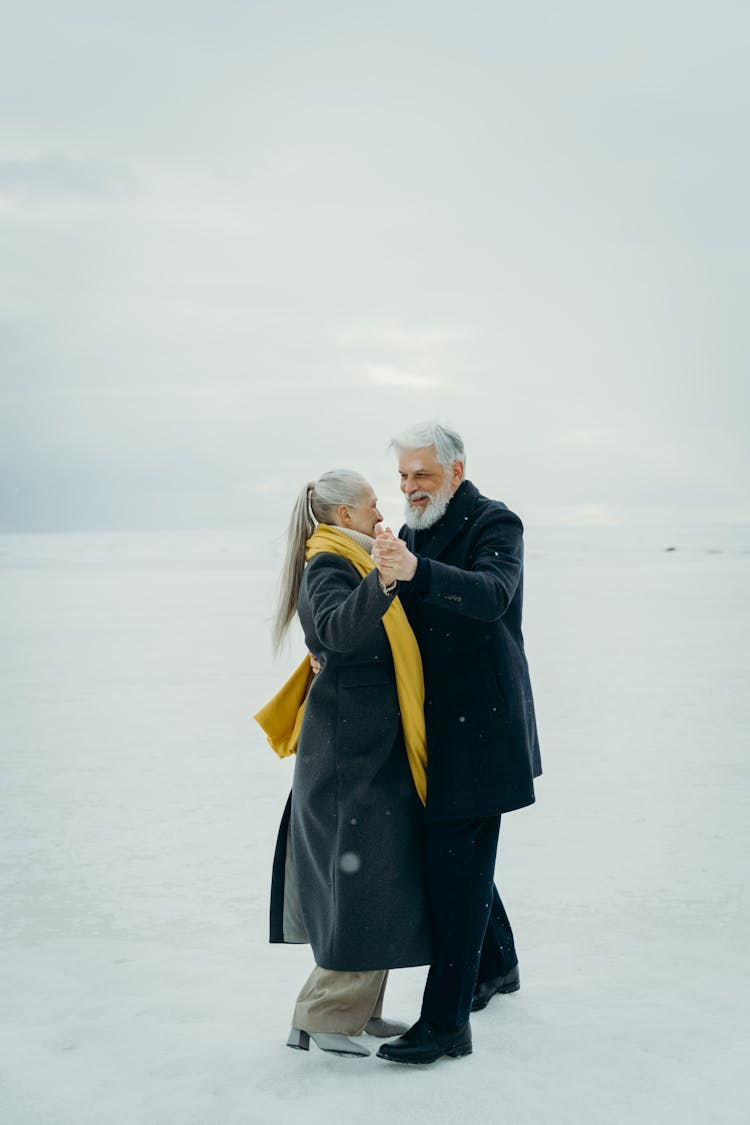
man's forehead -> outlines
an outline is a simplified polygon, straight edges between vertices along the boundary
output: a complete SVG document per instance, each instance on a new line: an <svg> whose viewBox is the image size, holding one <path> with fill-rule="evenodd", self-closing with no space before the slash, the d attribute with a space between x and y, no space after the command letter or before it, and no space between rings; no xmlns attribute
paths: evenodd
<svg viewBox="0 0 750 1125"><path fill-rule="evenodd" d="M402 469L408 468L414 471L426 470L433 471L437 464L434 447L429 446L427 447L402 451L399 458L399 468Z"/></svg>

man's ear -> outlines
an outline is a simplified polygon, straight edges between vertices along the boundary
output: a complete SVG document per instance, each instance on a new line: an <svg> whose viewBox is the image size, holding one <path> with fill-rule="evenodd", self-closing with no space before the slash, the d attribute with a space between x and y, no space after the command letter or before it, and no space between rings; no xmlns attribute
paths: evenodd
<svg viewBox="0 0 750 1125"><path fill-rule="evenodd" d="M455 460L452 465L451 485L454 492L463 480L464 474L464 463L459 460Z"/></svg>

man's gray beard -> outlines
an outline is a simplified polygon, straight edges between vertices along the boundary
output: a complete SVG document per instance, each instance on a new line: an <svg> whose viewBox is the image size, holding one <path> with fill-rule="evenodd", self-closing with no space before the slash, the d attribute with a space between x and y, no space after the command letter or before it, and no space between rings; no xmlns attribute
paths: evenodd
<svg viewBox="0 0 750 1125"><path fill-rule="evenodd" d="M425 510L414 509L407 499L405 507L405 522L407 527L416 530L423 530L431 527L440 520L446 511L452 495L447 487L434 496L430 498Z"/></svg>

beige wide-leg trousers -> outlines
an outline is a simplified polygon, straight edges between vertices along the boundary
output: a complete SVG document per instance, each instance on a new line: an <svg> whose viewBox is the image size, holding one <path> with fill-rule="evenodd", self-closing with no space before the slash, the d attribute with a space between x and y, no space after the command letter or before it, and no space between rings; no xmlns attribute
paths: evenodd
<svg viewBox="0 0 750 1125"><path fill-rule="evenodd" d="M315 966L299 994L294 1010L293 1027L308 1032L321 1032L354 1035L360 1034L369 1020L382 1014L383 998L389 971L343 972L324 969Z"/></svg>

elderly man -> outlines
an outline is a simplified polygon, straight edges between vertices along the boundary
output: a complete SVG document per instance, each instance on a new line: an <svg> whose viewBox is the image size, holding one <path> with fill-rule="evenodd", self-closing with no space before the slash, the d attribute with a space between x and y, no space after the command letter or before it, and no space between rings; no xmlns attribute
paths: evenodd
<svg viewBox="0 0 750 1125"><path fill-rule="evenodd" d="M428 891L438 954L428 973L420 1020L400 1038L381 1047L379 1057L402 1063L431 1063L443 1056L461 1057L472 1052L469 1012L484 1008L491 996L519 988L518 964L510 924L493 881L501 814L534 802L533 779L541 774L539 745L521 625L523 580L523 525L503 503L486 498L464 477L465 449L459 434L433 423L406 432L391 442L398 455L401 487L406 499L406 522L397 539L387 532L378 537L372 554L383 575L399 581L399 594L418 641L424 665L428 769L426 824Z"/></svg>

